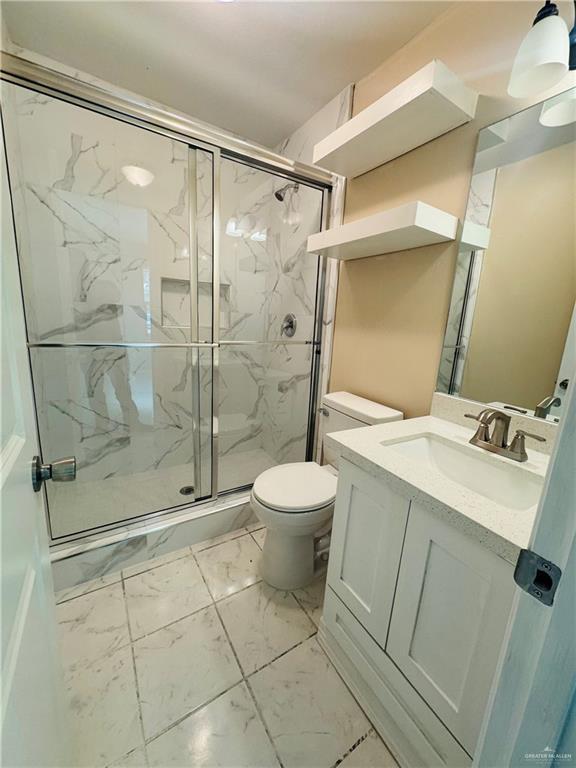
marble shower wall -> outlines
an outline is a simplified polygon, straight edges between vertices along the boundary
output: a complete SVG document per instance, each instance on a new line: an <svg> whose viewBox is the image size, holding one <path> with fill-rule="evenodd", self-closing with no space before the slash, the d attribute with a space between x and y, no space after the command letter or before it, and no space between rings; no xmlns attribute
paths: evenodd
<svg viewBox="0 0 576 768"><path fill-rule="evenodd" d="M314 145L351 118L354 86L350 84L275 149L279 153L296 161L312 164ZM322 320L322 348L317 402L319 406L322 398L329 390L334 325L339 273L339 261L328 258L326 266L324 304ZM331 196L329 226L333 227L343 223L346 181L344 177L335 176L336 181ZM322 461L322 444L317 439L315 449L315 460ZM316 428L316 435L321 434L320 411L317 411Z"/></svg>
<svg viewBox="0 0 576 768"><path fill-rule="evenodd" d="M252 482L260 471L279 462L304 460L305 456L312 356L311 340L314 336L318 259L306 253L307 235L319 230L321 220L322 191L301 184L289 186L281 202L273 194L290 183L287 179L229 160L222 160L221 282L221 339L228 343L220 350L220 488L227 489ZM296 315L297 329L291 344L282 344L281 324L287 312ZM233 345L233 341L261 343Z"/></svg>
<svg viewBox="0 0 576 768"><path fill-rule="evenodd" d="M210 495L210 464L212 351L173 348L129 349L105 346L117 342L184 342L192 340L190 281L190 206L195 206L200 278L209 287L198 313L211 306L212 252L212 154L202 151L190 152L186 144L16 86L3 84L2 98L29 337L34 344L98 342L99 347L34 348L31 353L43 458L77 455L79 479L71 485L49 487L51 533L56 538L122 521L191 501L178 492L184 486L201 486L202 495ZM195 403L200 405L200 439L207 450L200 477L193 476L198 447L192 427ZM190 200L189 166L196 176L196 193ZM127 178L133 165L140 169L132 182Z"/></svg>
<svg viewBox="0 0 576 768"><path fill-rule="evenodd" d="M459 395L470 337L485 251L481 250L472 251L467 247L461 246L458 254L452 294L436 388L441 393ZM497 168L477 173L472 176L465 220L485 227L489 226L492 205L497 174Z"/></svg>

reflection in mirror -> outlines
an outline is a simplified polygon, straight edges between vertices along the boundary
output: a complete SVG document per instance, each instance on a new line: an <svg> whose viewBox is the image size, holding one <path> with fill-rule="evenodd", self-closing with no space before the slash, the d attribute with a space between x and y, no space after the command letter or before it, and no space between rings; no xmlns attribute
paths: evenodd
<svg viewBox="0 0 576 768"><path fill-rule="evenodd" d="M480 131L465 220L463 225L449 315L437 385L438 391L557 422L569 382L576 373L576 205L576 88L534 106Z"/></svg>

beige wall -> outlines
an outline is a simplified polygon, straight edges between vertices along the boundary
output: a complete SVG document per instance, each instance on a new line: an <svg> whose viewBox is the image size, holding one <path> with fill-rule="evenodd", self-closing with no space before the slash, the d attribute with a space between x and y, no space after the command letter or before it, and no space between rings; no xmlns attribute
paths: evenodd
<svg viewBox="0 0 576 768"><path fill-rule="evenodd" d="M348 183L345 220L350 221L417 198L463 218L466 204L478 129L527 106L530 102L510 99L505 93L514 53L542 3L538 2L459 2L367 77L356 84L354 100L355 115L434 57L440 59L481 94L476 120ZM347 390L403 410L408 418L428 413L435 386L458 246L451 243L341 264L330 389ZM569 18L569 4L561 10Z"/></svg>
<svg viewBox="0 0 576 768"><path fill-rule="evenodd" d="M575 187L575 145L570 143L501 168L498 172L490 224L492 241L485 255L461 390L462 397L488 402L498 400L532 408L546 396L553 394L576 296Z"/></svg>

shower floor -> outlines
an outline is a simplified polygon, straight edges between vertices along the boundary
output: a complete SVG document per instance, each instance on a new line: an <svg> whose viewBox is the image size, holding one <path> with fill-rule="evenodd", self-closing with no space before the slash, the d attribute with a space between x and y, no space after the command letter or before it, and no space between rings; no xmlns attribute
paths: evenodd
<svg viewBox="0 0 576 768"><path fill-rule="evenodd" d="M181 488L194 485L194 468L192 464L158 468L144 473L122 474L102 480L77 481L69 484L53 484L49 489L49 505L52 536L56 538L92 530L104 525L110 525L136 519L144 514L180 506L193 500L193 496L185 496L180 493ZM250 485L260 473L279 463L262 448L223 454L219 460L219 487L222 492Z"/></svg>
<svg viewBox="0 0 576 768"><path fill-rule="evenodd" d="M315 637L323 603L324 579L319 577L310 587L290 593L274 590L260 581L257 568L265 530L252 526L56 594L59 628L76 765L94 768L191 766L315 768L391 768L397 765L320 647Z"/></svg>

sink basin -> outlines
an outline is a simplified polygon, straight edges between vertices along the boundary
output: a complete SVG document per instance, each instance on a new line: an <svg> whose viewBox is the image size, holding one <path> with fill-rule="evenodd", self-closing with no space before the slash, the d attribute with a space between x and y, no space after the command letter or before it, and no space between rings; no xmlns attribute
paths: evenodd
<svg viewBox="0 0 576 768"><path fill-rule="evenodd" d="M481 450L434 435L416 435L401 441L391 442L383 441L382 445L427 469L435 471L451 482L482 496L500 505L516 510L527 510L538 504L543 484L543 478L527 469L510 463L490 454L482 455Z"/></svg>

